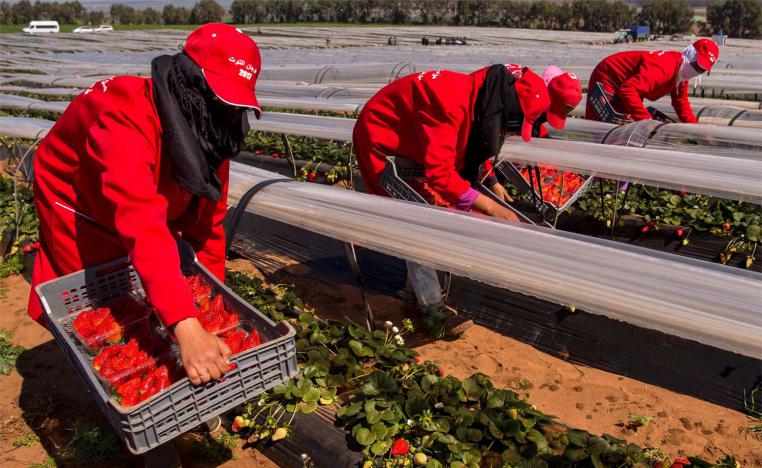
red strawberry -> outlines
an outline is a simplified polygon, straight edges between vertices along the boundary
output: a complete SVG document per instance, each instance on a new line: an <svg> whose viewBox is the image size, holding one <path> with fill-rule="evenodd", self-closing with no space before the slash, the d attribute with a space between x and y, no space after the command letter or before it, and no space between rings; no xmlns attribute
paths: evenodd
<svg viewBox="0 0 762 468"><path fill-rule="evenodd" d="M309 174L308 179L310 182L314 182L315 178L316 180L317 174L313 172Z"/></svg>
<svg viewBox="0 0 762 468"><path fill-rule="evenodd" d="M260 336L257 330L252 330L248 336L245 338L239 352L260 346L261 342Z"/></svg>
<svg viewBox="0 0 762 468"><path fill-rule="evenodd" d="M226 344L230 347L232 353L234 354L238 353L241 349L243 342L245 338L245 331L241 330L235 332L230 335L224 340Z"/></svg>
<svg viewBox="0 0 762 468"><path fill-rule="evenodd" d="M240 318L235 314L231 314L227 313L223 318L224 322L221 329L227 330L219 335L224 338L225 338L236 332L238 328L240 322Z"/></svg>
<svg viewBox="0 0 762 468"><path fill-rule="evenodd" d="M209 308L209 313L222 313L226 311L223 297L219 294L213 298L211 302Z"/></svg>
<svg viewBox="0 0 762 468"><path fill-rule="evenodd" d="M682 228L678 228L675 232L675 233L677 237L683 237L684 235L684 230Z"/></svg>
<svg viewBox="0 0 762 468"><path fill-rule="evenodd" d="M138 403L139 399L139 389L141 382L141 377L135 377L117 387L117 395L121 398L120 402L122 406L132 406Z"/></svg>
<svg viewBox="0 0 762 468"><path fill-rule="evenodd" d="M421 357L415 357L414 359L415 363L419 364L424 361L423 360Z"/></svg>
<svg viewBox="0 0 762 468"><path fill-rule="evenodd" d="M100 370L104 363L109 359L120 351L121 347L120 345L113 345L105 348L101 350L99 354L96 356L92 363L93 367L96 371Z"/></svg>
<svg viewBox="0 0 762 468"><path fill-rule="evenodd" d="M235 417L231 427L232 432L239 432L241 428L245 427L245 423L243 417L239 415Z"/></svg>
<svg viewBox="0 0 762 468"><path fill-rule="evenodd" d="M405 439L399 438L394 441L391 448L391 452L390 452L392 456L403 456L409 454L409 444Z"/></svg>

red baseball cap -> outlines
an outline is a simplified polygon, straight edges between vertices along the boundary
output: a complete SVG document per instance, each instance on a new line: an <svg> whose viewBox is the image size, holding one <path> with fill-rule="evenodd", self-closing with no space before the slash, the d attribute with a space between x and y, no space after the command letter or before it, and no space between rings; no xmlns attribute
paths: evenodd
<svg viewBox="0 0 762 468"><path fill-rule="evenodd" d="M261 112L255 93L256 81L261 68L261 57L257 44L248 36L239 29L231 25L216 23L209 23L195 29L188 37L183 50L201 69L204 76L212 90L219 99L230 105L241 107L252 108L259 120Z"/></svg>
<svg viewBox="0 0 762 468"><path fill-rule="evenodd" d="M523 67L521 78L517 79L515 83L515 88L521 109L524 115L524 120L522 126L522 138L527 142L531 140L532 131L532 127L534 123L548 108L551 103L547 87L542 78L535 73L528 67Z"/></svg>
<svg viewBox="0 0 762 468"><path fill-rule="evenodd" d="M713 66L717 61L719 57L719 47L712 39L702 38L694 42L692 46L696 49L697 55L697 64L709 74Z"/></svg>
<svg viewBox="0 0 762 468"><path fill-rule="evenodd" d="M548 123L556 129L563 130L568 113L576 107L582 99L582 88L578 78L574 73L569 72L565 72L557 66L550 66L543 72L543 79L548 87L551 103L546 115Z"/></svg>

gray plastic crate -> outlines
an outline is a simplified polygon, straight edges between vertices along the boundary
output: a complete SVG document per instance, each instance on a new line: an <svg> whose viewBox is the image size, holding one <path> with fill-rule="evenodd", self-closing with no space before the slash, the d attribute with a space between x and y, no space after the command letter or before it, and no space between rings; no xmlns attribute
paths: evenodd
<svg viewBox="0 0 762 468"><path fill-rule="evenodd" d="M100 408L132 453L141 454L166 442L210 419L258 395L295 375L297 370L294 329L285 321L277 324L232 292L198 262L192 250L186 246L180 246L183 273L201 275L218 293L222 294L228 307L242 317L255 323L263 342L260 346L236 355L230 360L238 366L218 380L194 387L186 377L160 393L133 407L123 408L111 396L99 381L91 365L87 352L81 348L62 322L66 315L95 305L106 304L131 291L143 294L139 278L125 258L70 274L37 286L36 290L49 320L49 329Z"/></svg>

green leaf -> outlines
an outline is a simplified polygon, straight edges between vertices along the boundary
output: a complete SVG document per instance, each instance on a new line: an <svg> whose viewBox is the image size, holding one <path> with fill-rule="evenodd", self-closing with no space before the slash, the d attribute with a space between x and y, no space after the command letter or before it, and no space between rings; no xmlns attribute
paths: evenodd
<svg viewBox="0 0 762 468"><path fill-rule="evenodd" d="M604 453L610 449L608 442L604 439L596 436L590 436L587 447L587 451L592 454L600 454Z"/></svg>
<svg viewBox="0 0 762 468"><path fill-rule="evenodd" d="M599 455L597 454L593 454L590 456L590 460L595 468L606 468L606 466L600 459Z"/></svg>
<svg viewBox="0 0 762 468"><path fill-rule="evenodd" d="M358 430L355 435L355 440L361 445L365 447L369 446L375 442L375 435L368 429L363 427Z"/></svg>
<svg viewBox="0 0 762 468"><path fill-rule="evenodd" d="M573 430L568 430L566 434L570 444L574 445L578 447L587 447L590 436L590 434L584 431L571 429Z"/></svg>
<svg viewBox="0 0 762 468"><path fill-rule="evenodd" d="M525 460L520 462L515 468L548 468L548 463L543 460L539 458L533 458L530 460Z"/></svg>
<svg viewBox="0 0 762 468"><path fill-rule="evenodd" d="M743 219L745 215L743 212L737 211L732 214L732 217L735 222L739 222Z"/></svg>
<svg viewBox="0 0 762 468"><path fill-rule="evenodd" d="M567 448L564 453L564 457L569 460L573 462L579 462L585 459L588 455L584 448Z"/></svg>
<svg viewBox="0 0 762 468"><path fill-rule="evenodd" d="M304 393L302 397L302 401L306 403L316 402L320 399L321 395L321 389L314 387L307 389Z"/></svg>
<svg viewBox="0 0 762 468"><path fill-rule="evenodd" d="M682 198L678 195L676 194L674 194L670 196L669 201L672 205L677 205L681 202Z"/></svg>
<svg viewBox="0 0 762 468"><path fill-rule="evenodd" d="M379 440L374 443L371 447L371 453L377 456L382 456L390 450L391 446L391 442L387 440Z"/></svg>
<svg viewBox="0 0 762 468"><path fill-rule="evenodd" d="M315 320L314 314L305 312L299 314L299 321L306 324L310 324L316 321ZM303 309L303 303L302 305L301 309L302 307ZM298 301L301 303L301 300Z"/></svg>
<svg viewBox="0 0 762 468"><path fill-rule="evenodd" d="M437 431L441 432L446 433L450 432L451 427L450 423L447 419L443 418L439 418L435 421L435 425L437 429Z"/></svg>
<svg viewBox="0 0 762 468"><path fill-rule="evenodd" d="M448 445L457 443L457 441L452 435L446 434L438 434L437 439L437 441Z"/></svg>
<svg viewBox="0 0 762 468"><path fill-rule="evenodd" d="M430 457L424 466L426 468L442 468L442 464L438 461Z"/></svg>
<svg viewBox="0 0 762 468"><path fill-rule="evenodd" d="M371 428L371 433L372 431L377 440L381 440L387 437L388 430L386 425L380 422L379 423L373 424Z"/></svg>
<svg viewBox="0 0 762 468"><path fill-rule="evenodd" d="M350 405L342 407L337 411L337 416L342 417L348 417L353 416L359 413L362 408L362 403L354 403Z"/></svg>
<svg viewBox="0 0 762 468"><path fill-rule="evenodd" d="M462 388L467 398L473 399L478 398L480 392L480 388L472 376L468 378L464 379L461 383Z"/></svg>
<svg viewBox="0 0 762 468"><path fill-rule="evenodd" d="M319 331L314 331L310 337L310 343L314 345L327 343L329 341L328 337L321 332Z"/></svg>
<svg viewBox="0 0 762 468"><path fill-rule="evenodd" d="M494 423L490 421L488 428L490 433L492 437L499 440L503 438L503 433L497 427Z"/></svg>
<svg viewBox="0 0 762 468"><path fill-rule="evenodd" d="M300 411L304 414L309 414L315 411L316 410L318 405L316 401L312 401L312 402L305 403L301 403L298 405L300 409Z"/></svg>
<svg viewBox="0 0 762 468"><path fill-rule="evenodd" d="M527 439L533 442L537 447L538 453L543 453L548 447L548 442L544 435L535 429L529 429L527 432Z"/></svg>
<svg viewBox="0 0 762 468"><path fill-rule="evenodd" d="M487 409L501 408L505 403L505 401L503 397L499 395L492 395L487 401Z"/></svg>
<svg viewBox="0 0 762 468"><path fill-rule="evenodd" d="M430 393L434 389L436 385L439 381L438 377L432 374L426 374L421 380L421 387L425 392Z"/></svg>
<svg viewBox="0 0 762 468"><path fill-rule="evenodd" d="M480 442L483 438L483 434L481 430L471 428L473 429L468 429L467 438L468 441L473 442Z"/></svg>
<svg viewBox="0 0 762 468"><path fill-rule="evenodd" d="M758 242L760 239L760 233L761 229L759 224L750 224L747 228L745 235L748 240L754 242Z"/></svg>
<svg viewBox="0 0 762 468"><path fill-rule="evenodd" d="M428 408L427 401L421 396L417 394L411 394L405 402L405 414L409 417L413 417L420 414Z"/></svg>

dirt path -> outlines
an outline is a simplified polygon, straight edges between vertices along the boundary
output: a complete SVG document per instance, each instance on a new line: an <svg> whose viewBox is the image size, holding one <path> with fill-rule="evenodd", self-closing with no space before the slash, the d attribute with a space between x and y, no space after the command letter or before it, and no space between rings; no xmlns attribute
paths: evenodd
<svg viewBox="0 0 762 468"><path fill-rule="evenodd" d="M527 345L480 327L474 327L460 340L435 342L418 348L424 358L439 362L446 373L462 378L478 371L491 376L496 386L510 387L521 393L531 392L531 401L541 410L558 416L560 422L596 433L608 433L641 444L661 447L671 456L698 454L714 461L725 452L740 456L742 466L762 466L762 441L741 431L752 423L741 413L624 377L569 363L542 353ZM29 285L21 276L0 280L5 295L0 300L0 327L13 333L13 341L27 349L18 360L17 368L8 376L0 376L0 466L23 467L48 462L51 456L61 465L74 465L75 457L67 445L72 440L74 423L93 425L108 433L109 426L92 401L48 333L29 319L25 311ZM256 450L240 450L241 441L230 451L206 444L201 434L188 434L178 441L186 466L270 467L274 465ZM358 290L350 286L329 287L311 280L300 280L296 292L322 316L363 322ZM371 298L379 320L399 321L406 316L417 318L402 302L382 295ZM140 459L128 456L121 447L117 446L120 463L109 462L108 466L134 466ZM223 451L221 458L202 461L201 452ZM230 264L234 269L256 271L245 261L240 260ZM635 428L634 419L640 419L642 426ZM299 273L296 264L292 273Z"/></svg>
<svg viewBox="0 0 762 468"><path fill-rule="evenodd" d="M94 404L86 390L47 331L32 321L25 312L30 286L22 276L14 276L0 281L0 326L13 334L13 342L27 348L18 359L17 368L7 376L0 375L0 466L9 468L37 466L41 467L64 466L113 467L142 466L141 457L133 457L116 441L108 422ZM215 466L268 468L276 466L256 450L241 450L242 441L238 440L232 450L212 439L208 439L199 433L189 433L175 443L180 449L184 467L210 467ZM93 443L69 445L76 433L84 434L89 428L95 428ZM99 451L107 456L100 462L88 462L89 457L97 457Z"/></svg>

